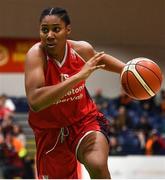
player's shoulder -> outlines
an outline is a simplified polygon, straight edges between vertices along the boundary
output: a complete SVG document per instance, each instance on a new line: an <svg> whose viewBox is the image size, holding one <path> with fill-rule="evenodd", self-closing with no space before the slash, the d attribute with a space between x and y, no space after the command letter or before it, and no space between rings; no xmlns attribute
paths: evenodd
<svg viewBox="0 0 165 180"><path fill-rule="evenodd" d="M86 60L87 60L92 57L95 53L95 51L93 47L89 42L83 41L78 41L68 40L68 41L71 45L74 50L79 54Z"/></svg>
<svg viewBox="0 0 165 180"><path fill-rule="evenodd" d="M40 42L39 42L35 44L28 50L28 51L26 55L27 57L36 56L34 57L38 56L42 56L44 54L43 49Z"/></svg>
<svg viewBox="0 0 165 180"><path fill-rule="evenodd" d="M68 40L68 41L71 45L73 49L77 51L87 50L91 51L89 50L93 50L93 48L91 44L89 42L85 41L80 41Z"/></svg>

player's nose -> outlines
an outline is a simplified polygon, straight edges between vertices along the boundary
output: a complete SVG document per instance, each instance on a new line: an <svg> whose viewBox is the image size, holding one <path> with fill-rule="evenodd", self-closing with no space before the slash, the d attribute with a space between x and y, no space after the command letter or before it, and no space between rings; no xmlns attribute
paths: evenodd
<svg viewBox="0 0 165 180"><path fill-rule="evenodd" d="M47 39L54 39L55 38L55 34L51 31L50 30L47 36Z"/></svg>

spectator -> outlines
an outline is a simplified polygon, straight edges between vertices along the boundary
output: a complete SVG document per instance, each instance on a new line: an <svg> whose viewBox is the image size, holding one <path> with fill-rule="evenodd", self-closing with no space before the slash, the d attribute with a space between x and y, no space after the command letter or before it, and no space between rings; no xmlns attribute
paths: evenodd
<svg viewBox="0 0 165 180"><path fill-rule="evenodd" d="M122 148L119 143L117 137L113 136L111 136L110 139L110 150L109 155L115 156L118 155L122 155Z"/></svg>
<svg viewBox="0 0 165 180"><path fill-rule="evenodd" d="M145 154L145 150L146 138L145 132L142 130L137 130L139 131L135 131L135 135L136 134L139 141L139 145L141 150L141 154Z"/></svg>
<svg viewBox="0 0 165 180"><path fill-rule="evenodd" d="M140 131L144 133L145 137L145 139L147 139L149 134L152 129L152 127L148 120L148 116L144 115L143 114L140 118L140 119L135 128L137 131Z"/></svg>
<svg viewBox="0 0 165 180"><path fill-rule="evenodd" d="M147 100L140 101L141 111L141 115L145 114L150 117L152 117L156 115L157 111L155 100L155 97L153 97Z"/></svg>
<svg viewBox="0 0 165 180"><path fill-rule="evenodd" d="M8 147L12 147L18 154L24 147L21 141L12 135L13 134L9 132L9 133L6 134L6 139L5 140Z"/></svg>
<svg viewBox="0 0 165 180"><path fill-rule="evenodd" d="M97 105L99 105L105 102L106 100L107 99L103 96L102 89L98 89L95 91L95 95L93 97L94 100Z"/></svg>
<svg viewBox="0 0 165 180"><path fill-rule="evenodd" d="M2 144L1 142L1 156L3 156L3 169L2 167L3 177L6 179L12 179L20 177L21 178L23 174L22 174L24 166L23 161L19 158L18 154L15 149L13 145L10 140L11 138L9 134L5 137L5 142L4 140Z"/></svg>
<svg viewBox="0 0 165 180"><path fill-rule="evenodd" d="M16 124L13 124L13 134L15 138L19 140L22 144L25 149L26 146L26 138L25 134L24 134L22 129L20 125Z"/></svg>
<svg viewBox="0 0 165 180"><path fill-rule="evenodd" d="M151 133L149 138L146 143L146 154L149 155L165 155L165 141L160 135L157 131L157 130L154 129Z"/></svg>
<svg viewBox="0 0 165 180"><path fill-rule="evenodd" d="M5 102L6 100L4 96L2 96L4 95L0 96L0 120L2 124L2 121L11 118L9 117L13 117L13 113L9 108L5 107Z"/></svg>
<svg viewBox="0 0 165 180"><path fill-rule="evenodd" d="M1 125L3 134L6 135L7 133L11 133L13 128L13 123L11 118L10 118L3 120L3 121Z"/></svg>
<svg viewBox="0 0 165 180"><path fill-rule="evenodd" d="M127 108L126 110L125 106L121 105L118 110L118 113L116 117L115 118L116 129L119 131L121 131L121 130L129 128L132 129L133 125L131 120L127 113Z"/></svg>
<svg viewBox="0 0 165 180"><path fill-rule="evenodd" d="M116 104L116 108L118 108L122 105L126 107L126 109L129 109L131 106L133 102L133 99L131 98L121 89L121 93L118 97L114 99Z"/></svg>
<svg viewBox="0 0 165 180"><path fill-rule="evenodd" d="M2 97L3 97L5 102L4 106L12 112L15 112L16 108L14 103L11 98L10 98L5 94L3 94Z"/></svg>

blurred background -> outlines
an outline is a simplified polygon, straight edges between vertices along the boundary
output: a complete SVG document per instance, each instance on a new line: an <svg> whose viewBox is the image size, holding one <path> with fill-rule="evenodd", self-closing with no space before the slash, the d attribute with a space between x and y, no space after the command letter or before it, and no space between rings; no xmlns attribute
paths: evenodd
<svg viewBox="0 0 165 180"><path fill-rule="evenodd" d="M5 178L13 178L17 177L26 178L32 178L35 176L33 168L34 164L35 147L33 134L28 124L27 119L28 106L25 95L24 84L24 61L26 52L33 44L39 40L39 19L41 11L45 8L59 6L67 9L71 18L72 32L70 38L74 40L82 40L87 41L93 45L99 51L104 51L120 59L125 62L137 57L146 57L155 61L160 67L165 76L165 55L164 51L165 47L165 0L101 0L91 0L87 2L80 0L42 0L38 1L30 0L6 0L0 2L0 123L0 150L4 155L0 155L0 177ZM112 170L112 177L117 178L165 178L165 113L165 80L163 82L161 91L153 98L149 100L137 102L129 98L121 91L119 75L99 70L87 80L87 87L98 107L110 121L111 127L109 131L110 141L110 166ZM132 169L125 169L125 164L131 165Z"/></svg>

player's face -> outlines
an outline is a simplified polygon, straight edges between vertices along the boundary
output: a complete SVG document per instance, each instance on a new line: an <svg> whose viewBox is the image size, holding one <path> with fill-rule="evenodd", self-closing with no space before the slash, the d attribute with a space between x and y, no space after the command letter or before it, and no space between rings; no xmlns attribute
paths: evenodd
<svg viewBox="0 0 165 180"><path fill-rule="evenodd" d="M70 25L66 25L64 21L59 18L58 16L52 15L46 15L41 22L40 27L40 36L42 45L46 47L49 50L61 48L65 46L66 40L69 34L70 34L71 28L70 30Z"/></svg>

